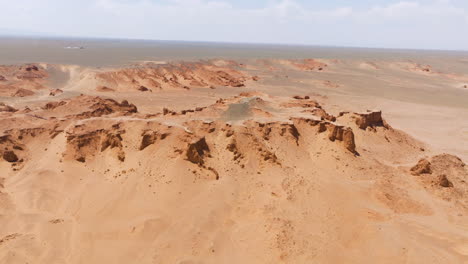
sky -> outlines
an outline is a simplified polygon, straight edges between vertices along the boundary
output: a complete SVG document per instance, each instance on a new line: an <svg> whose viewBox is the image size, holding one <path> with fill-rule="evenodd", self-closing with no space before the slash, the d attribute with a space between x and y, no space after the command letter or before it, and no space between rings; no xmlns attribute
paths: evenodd
<svg viewBox="0 0 468 264"><path fill-rule="evenodd" d="M72 0L0 0L0 34L17 35L31 35L113 38L230 42L292 44L338 46L461 50L468 50L468 0L274 0Z"/></svg>

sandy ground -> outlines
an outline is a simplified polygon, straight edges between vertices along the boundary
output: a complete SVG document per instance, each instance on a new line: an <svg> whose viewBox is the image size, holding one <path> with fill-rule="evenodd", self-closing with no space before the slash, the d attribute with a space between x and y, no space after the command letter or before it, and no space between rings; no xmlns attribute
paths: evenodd
<svg viewBox="0 0 468 264"><path fill-rule="evenodd" d="M468 79L466 62L429 59L419 61L343 59L325 60L216 60L181 63L149 62L130 68L95 68L65 65L28 65L2 69L0 119L0 173L0 263L386 263L468 263L468 130Z"/></svg>

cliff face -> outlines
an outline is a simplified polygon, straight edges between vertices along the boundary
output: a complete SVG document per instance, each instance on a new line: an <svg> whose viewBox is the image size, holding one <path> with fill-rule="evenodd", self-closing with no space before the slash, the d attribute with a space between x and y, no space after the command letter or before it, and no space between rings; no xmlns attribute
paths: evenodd
<svg viewBox="0 0 468 264"><path fill-rule="evenodd" d="M274 97L259 93L244 93L238 96L220 99L212 105L179 111L167 109L159 113L142 113L131 103L90 96L81 96L44 104L41 108L3 112L0 168L3 173L1 192L2 212L10 216L2 220L0 245L10 249L0 251L0 257L16 260L37 258L40 263L55 262L66 259L73 263L84 260L88 263L128 263L135 259L165 263L186 260L214 263L229 257L229 262L240 262L256 258L262 263L284 262L288 263L331 262L368 263L383 256L396 262L402 261L402 248L411 247L419 258L431 264L430 254L426 247L438 242L438 238L412 239L430 227L433 232L443 232L443 225L436 227L426 225L437 218L440 208L454 207L465 213L468 188L464 182L468 176L465 166L458 158L446 155L433 157L414 168L393 166L396 158L417 161L423 152L421 143L400 131L393 129L383 121L381 112L330 114L316 100L301 95L294 98ZM442 249L438 254L456 262L460 257ZM54 254L38 256L34 253L37 248L42 252L59 248ZM379 243L396 235L399 239L387 244ZM356 247L370 253L357 254L349 248ZM410 216L421 219L408 223L402 220ZM11 129L8 124L22 120L18 127ZM416 223L422 226L418 229L409 228ZM10 255L25 249L24 254ZM31 211L35 221L30 223Z"/></svg>

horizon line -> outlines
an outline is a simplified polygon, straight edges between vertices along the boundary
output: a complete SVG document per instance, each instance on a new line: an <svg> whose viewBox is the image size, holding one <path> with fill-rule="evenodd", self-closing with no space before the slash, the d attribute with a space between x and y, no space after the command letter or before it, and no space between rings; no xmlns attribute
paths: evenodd
<svg viewBox="0 0 468 264"><path fill-rule="evenodd" d="M165 39L136 38L120 37L106 37L84 36L76 36L37 34L10 34L0 33L0 39L4 38L19 39L41 39L70 40L92 40L115 41L124 41L169 42L176 42L197 44L219 44L242 45L265 46L274 46L297 47L335 48L338 49L359 49L363 50L367 49L374 50L403 51L415 51L438 52L468 52L468 49L464 50L460 49L450 49L428 48L414 48L380 47L382 46L375 47L371 47L352 45L317 44L293 43L256 42L228 41L198 40L187 40Z"/></svg>

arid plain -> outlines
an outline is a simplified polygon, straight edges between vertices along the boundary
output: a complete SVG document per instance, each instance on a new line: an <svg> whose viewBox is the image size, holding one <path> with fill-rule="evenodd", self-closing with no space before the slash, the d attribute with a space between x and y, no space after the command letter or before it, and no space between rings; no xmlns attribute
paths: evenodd
<svg viewBox="0 0 468 264"><path fill-rule="evenodd" d="M468 57L427 52L419 56L337 56L333 58L298 58L252 57L159 60L143 59L123 65L84 65L36 61L0 66L0 247L0 263L390 263L468 263L468 136Z"/></svg>

